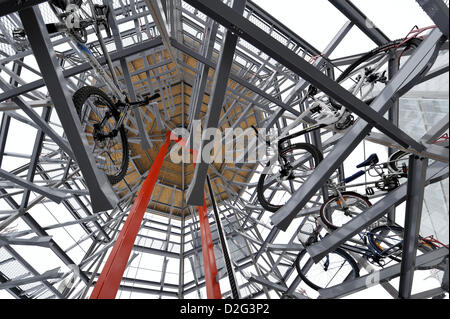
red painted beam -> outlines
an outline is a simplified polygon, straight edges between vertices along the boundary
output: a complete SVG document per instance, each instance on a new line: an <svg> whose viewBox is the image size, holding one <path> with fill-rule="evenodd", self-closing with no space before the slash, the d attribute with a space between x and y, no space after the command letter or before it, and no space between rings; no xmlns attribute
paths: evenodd
<svg viewBox="0 0 450 319"><path fill-rule="evenodd" d="M212 237L210 227L209 221L207 215L207 209L206 200L204 200L204 206L198 206L199 218L200 230L202 245L202 251L204 268L206 289L208 299L222 299L221 291L219 283L217 280L217 276L218 272L216 262ZM185 148L187 143L185 139L177 139L177 143ZM193 159L197 157L198 151L190 149L190 153L194 154L193 155Z"/></svg>
<svg viewBox="0 0 450 319"><path fill-rule="evenodd" d="M165 157L171 142L170 133L167 133L165 142L159 151L157 156L139 192L136 200L132 207L128 217L117 239L105 265L89 299L114 299L117 293L132 250L145 213L147 208L155 185L157 180Z"/></svg>
<svg viewBox="0 0 450 319"><path fill-rule="evenodd" d="M206 201L205 199L203 207L199 206L198 208L199 214L200 231L201 235L202 247L204 270L207 295L207 299L222 299L221 291L220 286L217 280L217 276L218 272L216 262L213 242L211 234L209 221L207 215L207 210Z"/></svg>

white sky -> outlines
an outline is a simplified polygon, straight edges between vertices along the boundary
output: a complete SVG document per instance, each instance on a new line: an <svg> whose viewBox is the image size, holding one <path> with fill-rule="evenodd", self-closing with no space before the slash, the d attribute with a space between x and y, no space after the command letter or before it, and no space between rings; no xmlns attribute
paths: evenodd
<svg viewBox="0 0 450 319"><path fill-rule="evenodd" d="M254 2L311 44L321 51L325 49L328 44L348 19L327 0L254 0ZM392 40L405 37L414 26L425 27L434 24L415 0L353 0L352 2L377 26ZM373 42L354 27L347 38L341 44L332 57L339 57L358 53L358 48L362 53L376 46Z"/></svg>
<svg viewBox="0 0 450 319"><path fill-rule="evenodd" d="M338 31L348 20L326 0L253 0L260 6L292 30L321 51L325 48ZM414 0L352 0L391 40L404 37L415 24L421 27L432 25L433 23ZM354 26L348 36L336 50L332 58L363 52L374 48L375 44ZM347 172L355 172L354 163L362 161L373 152L385 153L385 148L371 144L366 155L362 146L356 149L348 166ZM30 134L31 138L21 138L21 143L17 143L14 139L8 141L7 148L9 152L28 153L34 143L34 135ZM49 264L56 265L61 264L54 255L34 260L33 265L39 271L43 272L49 269ZM362 298L383 298L388 297L383 289L378 286L357 295ZM26 130L31 131L27 125L16 123L11 128L10 136L23 136ZM25 160L18 159L14 161L5 161L3 169L16 168L20 162ZM37 254L40 249L23 247L18 249L23 254ZM49 204L49 208L53 211L58 211L57 205ZM59 232L53 231L51 235L58 236ZM1 293L0 298L7 297ZM387 159L380 156L382 161ZM59 211L59 218L63 217ZM53 220L54 223L62 221ZM39 212L36 217L43 213Z"/></svg>

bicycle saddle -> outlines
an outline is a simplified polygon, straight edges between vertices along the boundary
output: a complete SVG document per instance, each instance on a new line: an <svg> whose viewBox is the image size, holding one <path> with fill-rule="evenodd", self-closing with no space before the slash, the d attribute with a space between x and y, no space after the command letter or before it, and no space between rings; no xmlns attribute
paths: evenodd
<svg viewBox="0 0 450 319"><path fill-rule="evenodd" d="M379 159L377 155L378 154L372 154L362 163L357 166L357 168L360 168L373 165L379 163Z"/></svg>

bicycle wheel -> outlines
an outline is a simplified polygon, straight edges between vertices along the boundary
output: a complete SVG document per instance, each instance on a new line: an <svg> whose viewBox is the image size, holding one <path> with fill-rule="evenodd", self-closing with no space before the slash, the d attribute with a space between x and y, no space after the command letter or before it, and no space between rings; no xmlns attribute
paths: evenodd
<svg viewBox="0 0 450 319"><path fill-rule="evenodd" d="M379 254L384 257L388 257L394 261L401 262L402 249L403 245L403 236L404 228L397 226L390 226L386 225L377 227L370 231L367 236L368 242L373 249Z"/></svg>
<svg viewBox="0 0 450 319"><path fill-rule="evenodd" d="M420 39L414 38L405 42L402 40L397 40L379 47L365 54L355 61L348 67L343 72L336 80L340 85L344 84L347 80L351 80L353 90L361 95L361 100L367 100L376 96L382 88L387 83L388 69L388 63L390 59L390 52L393 48L401 52L402 56L406 56L408 52L417 48L422 42ZM364 82L358 85L354 85L364 76L365 78ZM422 76L421 72L418 76Z"/></svg>
<svg viewBox="0 0 450 319"><path fill-rule="evenodd" d="M288 147L279 153L286 160L288 168L283 169L278 161L272 164L268 164L269 173L260 175L257 187L257 192L258 200L265 209L271 212L275 212L289 201L292 196L301 186L323 159L323 156L319 150L310 144L299 143Z"/></svg>
<svg viewBox="0 0 450 319"><path fill-rule="evenodd" d="M331 197L321 206L320 213L320 217L326 226L332 230L335 230L341 227L357 216L365 211L372 206L368 198L357 193L353 192L342 192L340 196L335 196Z"/></svg>
<svg viewBox="0 0 450 319"><path fill-rule="evenodd" d="M347 253L339 248L324 257L316 264L308 255L306 249L300 252L295 261L295 266L299 276L305 283L313 289L316 290L332 287L340 284L348 280L351 280L359 277L359 268L355 260Z"/></svg>
<svg viewBox="0 0 450 319"><path fill-rule="evenodd" d="M110 98L101 90L95 87L87 86L78 90L73 97L74 104L82 125L83 132L87 139L91 151L94 155L95 160L98 167L105 172L111 184L116 184L124 178L126 174L129 162L129 146L127 140L127 136L123 125L114 130L120 115Z"/></svg>
<svg viewBox="0 0 450 319"><path fill-rule="evenodd" d="M373 249L379 254L384 257L388 257L394 261L401 262L403 250L404 228L397 226L393 226L383 225L375 228L368 233L368 242ZM437 247L431 243L425 240L419 235L418 239L418 249L426 252L431 251L437 249ZM424 270L429 269L435 267L422 266L417 269Z"/></svg>
<svg viewBox="0 0 450 319"><path fill-rule="evenodd" d="M398 174L402 177L407 177L408 170L409 158L411 154L403 151L397 151L390 156L389 160L388 167L393 173Z"/></svg>

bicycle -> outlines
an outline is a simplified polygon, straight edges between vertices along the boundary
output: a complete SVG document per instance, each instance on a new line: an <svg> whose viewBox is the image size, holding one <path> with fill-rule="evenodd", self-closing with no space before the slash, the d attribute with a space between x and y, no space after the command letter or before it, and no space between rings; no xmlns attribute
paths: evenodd
<svg viewBox="0 0 450 319"><path fill-rule="evenodd" d="M275 212L284 205L304 182L323 159L323 153L313 145L308 143L299 143L291 144L292 140L317 130L326 129L337 131L345 131L354 124L355 118L346 108L321 93L315 88L310 85L304 97L298 102L307 106L304 112L284 129L274 140L266 141L276 154L265 167L275 174L264 173L260 176L257 187L258 200L267 211ZM379 86L386 85L388 81L386 75L386 68L392 50L403 50L401 54L405 56L405 52L416 49L420 44L422 40L415 37L401 39L379 47L363 55L342 72L336 81L368 104L372 103L376 97L371 96ZM307 124L307 128L292 134L288 133L302 123ZM417 78L422 76L425 70L417 74Z"/></svg>
<svg viewBox="0 0 450 319"><path fill-rule="evenodd" d="M397 225L378 225L370 230L359 234L360 241L353 240L357 245L343 244L334 251L328 254L316 263L309 257L306 249L301 251L294 262L295 267L300 278L310 287L315 290L318 290L335 286L360 277L360 268L358 263L355 259L359 255L370 263L379 267L384 268L392 262L401 262L402 258L403 234L403 228ZM433 250L441 247L449 248L431 236L426 238L418 237L418 244L419 249L425 252ZM322 228L316 224L316 228L304 245L306 247L318 241L324 237L320 233ZM418 267L419 270L438 269L441 265L428 265L426 266Z"/></svg>
<svg viewBox="0 0 450 319"><path fill-rule="evenodd" d="M130 111L136 108L146 106L160 97L159 93L149 96L145 96L143 100L131 102L126 94L120 90L112 62L101 33L101 26L106 32L108 37L112 36L108 18L109 14L109 6L94 4L92 0L85 0L91 12L90 14L82 6L84 0L50 0L48 4L60 22L46 25L48 33L54 33L63 32L74 42L80 54L90 64L96 75L106 86L111 93L112 99L102 90L93 86L85 86L77 90L73 96L73 101L85 135L98 167L105 172L110 183L114 185L121 181L125 177L129 163L129 147L126 131L123 124ZM106 59L110 74L107 73L93 53L86 45L88 38L87 27L93 27L101 48L101 52ZM24 29L17 29L12 32L14 38L23 40L26 36Z"/></svg>
<svg viewBox="0 0 450 319"><path fill-rule="evenodd" d="M404 152L398 151L391 155L390 160L386 163L379 163L379 159L377 154L372 154L363 162L355 167L365 169L358 172L339 183L329 180L327 184L333 193L322 205L320 209L320 216L323 222L329 229L334 230L341 227L352 219L372 206L372 204L367 196L362 195L356 192L348 191L345 189L352 187L366 186L366 194L370 196L376 195L373 186L380 191L385 192L389 192L394 190L399 187L401 178L407 178L407 166L403 161L403 157L398 157ZM347 185L365 175L380 178L375 181L352 185Z"/></svg>

